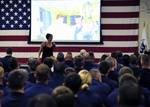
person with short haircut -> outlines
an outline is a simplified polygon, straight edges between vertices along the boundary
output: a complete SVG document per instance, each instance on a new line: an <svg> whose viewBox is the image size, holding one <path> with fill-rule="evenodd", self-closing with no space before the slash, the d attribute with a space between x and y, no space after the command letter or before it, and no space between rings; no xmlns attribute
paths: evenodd
<svg viewBox="0 0 150 107"><path fill-rule="evenodd" d="M52 93L53 98L56 100L57 106L58 107L74 107L75 100L74 99L74 95L72 91L68 88L65 86L59 86L55 88Z"/></svg>
<svg viewBox="0 0 150 107"><path fill-rule="evenodd" d="M121 68L119 72L119 77L123 75L124 74L128 73L134 75L133 70L130 68L125 66Z"/></svg>
<svg viewBox="0 0 150 107"><path fill-rule="evenodd" d="M55 43L54 42L52 42L52 39L53 39L53 35L48 33L48 34L46 34L46 39L48 40L46 42L42 42L40 49L39 49L38 59L40 59L41 52L42 53L42 61L47 57L53 56L53 51L55 47ZM43 53L42 52L43 52Z"/></svg>
<svg viewBox="0 0 150 107"><path fill-rule="evenodd" d="M73 58L72 53L71 52L67 52L65 58L65 62L64 62L66 67L74 67Z"/></svg>
<svg viewBox="0 0 150 107"><path fill-rule="evenodd" d="M111 90L111 91L118 87L118 86L117 82L109 78L108 79L108 75L111 69L111 66L109 62L107 61L102 61L99 65L99 70L101 74L102 78L102 82L108 84L110 86Z"/></svg>
<svg viewBox="0 0 150 107"><path fill-rule="evenodd" d="M120 86L121 87L126 84L128 84L131 88L133 84L138 85L138 87L139 87L137 78L133 75L129 73L126 73L122 75L119 77L119 88L117 88L113 91L111 92L107 98L107 106L112 107L110 106L115 107L119 107L117 106L121 107L117 104L119 104L118 101L120 91L119 93ZM140 94L142 97L139 102L136 103L140 103L138 104L143 105L142 107L145 106L143 107L148 107L146 106L147 104L148 96L150 95L149 90L148 90L144 88L140 87ZM126 106L129 107L133 107L131 106ZM128 91L130 91L129 89ZM142 106L138 106L140 107Z"/></svg>
<svg viewBox="0 0 150 107"><path fill-rule="evenodd" d="M130 56L128 54L124 54L126 55L123 55L122 60L122 64L125 66L129 67L130 61Z"/></svg>
<svg viewBox="0 0 150 107"><path fill-rule="evenodd" d="M50 70L48 66L44 64L41 64L37 66L36 71L36 84L35 85L31 87L26 90L25 89L25 93L27 97L27 99L31 99L30 98L42 93L45 93L50 95L52 91L52 88L48 85L49 75Z"/></svg>
<svg viewBox="0 0 150 107"><path fill-rule="evenodd" d="M134 55L130 55L130 67L133 71L135 77L138 78L139 78L140 74L140 69L138 65L138 60L137 56L133 54Z"/></svg>
<svg viewBox="0 0 150 107"><path fill-rule="evenodd" d="M140 89L138 85L139 84L133 83L128 83L121 85L119 88L119 99L118 103L119 101L119 106L122 107L140 107L140 102L142 97L141 94Z"/></svg>
<svg viewBox="0 0 150 107"><path fill-rule="evenodd" d="M17 69L9 73L8 78L8 85L10 89L10 94L9 94L2 99L1 104L2 107L26 107L26 98L24 94L24 86L26 78L24 74L22 73L21 69Z"/></svg>
<svg viewBox="0 0 150 107"><path fill-rule="evenodd" d="M91 68L90 73L92 77L92 84L90 86L90 90L96 94L100 96L101 96L101 97L103 101L104 104L108 95L111 91L111 90L110 86L105 83L102 82L101 74L100 73L98 69L92 69Z"/></svg>
<svg viewBox="0 0 150 107"><path fill-rule="evenodd" d="M29 68L30 70L28 80L29 81L32 83L36 83L36 76L35 78L36 72L36 67L41 63L35 58L29 58L28 61Z"/></svg>
<svg viewBox="0 0 150 107"><path fill-rule="evenodd" d="M66 86L70 89L71 89L74 95L75 101L75 107L92 107L90 104L81 100L80 99L78 95L78 91L79 92L81 87L82 81L80 77L76 72L71 72L73 73L70 73L65 77L64 84Z"/></svg>
<svg viewBox="0 0 150 107"><path fill-rule="evenodd" d="M50 68L50 74L52 77L52 68L54 64L54 62L52 58L50 57L46 57L43 62L45 64Z"/></svg>
<svg viewBox="0 0 150 107"><path fill-rule="evenodd" d="M117 63L116 59L110 56L111 57L108 57L104 60L110 63L111 67L111 68L108 74L108 77L113 80L117 82L118 82L118 74L117 67Z"/></svg>
<svg viewBox="0 0 150 107"><path fill-rule="evenodd" d="M98 63L97 65L94 61L94 54L92 53L88 53L84 58L84 69L88 70L93 69L97 69L98 67Z"/></svg>
<svg viewBox="0 0 150 107"><path fill-rule="evenodd" d="M81 55L77 55L79 56L75 56L74 59L74 67L77 72L78 72L83 69L84 69L84 61L83 60L85 56L84 57Z"/></svg>
<svg viewBox="0 0 150 107"><path fill-rule="evenodd" d="M57 55L56 60L57 58L57 62L62 62L63 63L65 59L64 56L63 52L59 52Z"/></svg>
<svg viewBox="0 0 150 107"><path fill-rule="evenodd" d="M7 48L6 51L6 56L1 59L1 61L3 65L4 71L7 72L11 72L9 71L13 70L14 67L13 66L15 63L16 62L13 62L14 64L12 64L12 60L15 60L15 57L12 56L13 52L13 49L11 48Z"/></svg>
<svg viewBox="0 0 150 107"><path fill-rule="evenodd" d="M58 86L63 84L64 80L65 76L64 78L65 74L65 70L64 72L65 68L65 67L64 63L58 62L57 61L54 65L54 69L52 78L50 79L48 85L49 83L49 87L50 85L53 89L57 87Z"/></svg>
<svg viewBox="0 0 150 107"><path fill-rule="evenodd" d="M142 67L140 77L140 82L139 80L140 85L146 88L150 89L150 57L147 55L145 54L141 56L141 65Z"/></svg>
<svg viewBox="0 0 150 107"><path fill-rule="evenodd" d="M68 67L66 68L65 69L65 75L66 77L69 73L73 73L76 72L74 68L72 67Z"/></svg>
<svg viewBox="0 0 150 107"><path fill-rule="evenodd" d="M55 100L49 95L47 94L40 94L38 95L33 97L29 102L27 107L58 107Z"/></svg>

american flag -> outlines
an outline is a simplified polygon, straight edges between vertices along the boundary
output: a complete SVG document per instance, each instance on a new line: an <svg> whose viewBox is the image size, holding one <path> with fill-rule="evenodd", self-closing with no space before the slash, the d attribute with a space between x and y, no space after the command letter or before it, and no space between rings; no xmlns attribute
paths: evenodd
<svg viewBox="0 0 150 107"><path fill-rule="evenodd" d="M0 3L0 10L1 14L0 17L1 15L0 22L0 30L5 30L24 29L29 30L30 28L30 7L31 3L30 5L30 0L1 0Z"/></svg>
<svg viewBox="0 0 150 107"><path fill-rule="evenodd" d="M103 40L104 44L102 45L71 45L73 46L63 45L57 46L57 43L56 45L57 47L54 54L55 55L60 51L65 52L69 51L73 52L73 56L74 55L78 54L80 50L84 48L88 51L94 51L95 53L96 58L98 58L104 53L110 53L113 51L120 50L126 53L130 54L136 51L138 51L138 41L139 19L139 15L140 7L139 9L140 1L141 0L102 0L102 3L101 24ZM26 62L27 58L32 57L37 57L38 55L39 44L28 44L29 32L30 26L30 20L31 16L30 12L31 10L30 5L31 7L31 1L29 0L0 0L0 57L4 56L5 54L5 49L8 47L12 47L14 51L14 56L18 58L20 62Z"/></svg>

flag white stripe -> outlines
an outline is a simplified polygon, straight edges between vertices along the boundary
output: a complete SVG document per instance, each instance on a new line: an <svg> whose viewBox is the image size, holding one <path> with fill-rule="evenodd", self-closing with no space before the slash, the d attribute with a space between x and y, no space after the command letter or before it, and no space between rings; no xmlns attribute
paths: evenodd
<svg viewBox="0 0 150 107"><path fill-rule="evenodd" d="M102 6L102 12L139 12L139 6Z"/></svg>
<svg viewBox="0 0 150 107"><path fill-rule="evenodd" d="M131 30L102 30L102 35L115 35L113 36L122 35L138 35L138 28L137 30L133 29L129 29ZM29 30L7 30L3 31L5 30L0 30L0 36L6 36L4 35L15 36L22 36L29 35Z"/></svg>
<svg viewBox="0 0 150 107"><path fill-rule="evenodd" d="M132 29L130 30L102 30L102 35L110 35L114 36L121 35L138 35L138 30L134 30Z"/></svg>
<svg viewBox="0 0 150 107"><path fill-rule="evenodd" d="M102 24L138 24L139 23L139 19L137 18L102 18L101 21Z"/></svg>
<svg viewBox="0 0 150 107"><path fill-rule="evenodd" d="M13 35L18 36L25 35L29 35L29 30L0 30L0 35L10 35L15 36Z"/></svg>
<svg viewBox="0 0 150 107"><path fill-rule="evenodd" d="M72 47L75 47L75 46L80 47L137 47L138 46L138 42L136 41L104 41L104 45L72 45ZM26 41L1 41L0 44L1 47L40 47L40 45L35 45L29 44L28 45ZM67 45L57 45L56 43L57 47L62 47L66 46L71 47L69 44L69 46Z"/></svg>

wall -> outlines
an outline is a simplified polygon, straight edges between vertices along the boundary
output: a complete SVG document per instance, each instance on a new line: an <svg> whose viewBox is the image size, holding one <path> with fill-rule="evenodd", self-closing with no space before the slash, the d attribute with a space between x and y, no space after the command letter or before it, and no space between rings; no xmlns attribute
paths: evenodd
<svg viewBox="0 0 150 107"><path fill-rule="evenodd" d="M139 44L140 42L141 37L143 26L144 28L144 21L145 23L147 36L149 48L150 46L150 0L140 0L140 16L139 31Z"/></svg>

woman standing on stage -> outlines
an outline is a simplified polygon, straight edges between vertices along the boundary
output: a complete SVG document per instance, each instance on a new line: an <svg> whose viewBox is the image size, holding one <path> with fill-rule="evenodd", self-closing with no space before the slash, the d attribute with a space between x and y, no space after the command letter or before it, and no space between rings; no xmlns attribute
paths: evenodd
<svg viewBox="0 0 150 107"><path fill-rule="evenodd" d="M43 61L46 57L54 56L53 55L53 51L55 47L55 43L53 41L52 43L53 35L48 33L47 35L46 33L46 37L47 41L46 42L42 42L41 46L39 50L38 59L40 59L40 56L42 52L42 63Z"/></svg>

